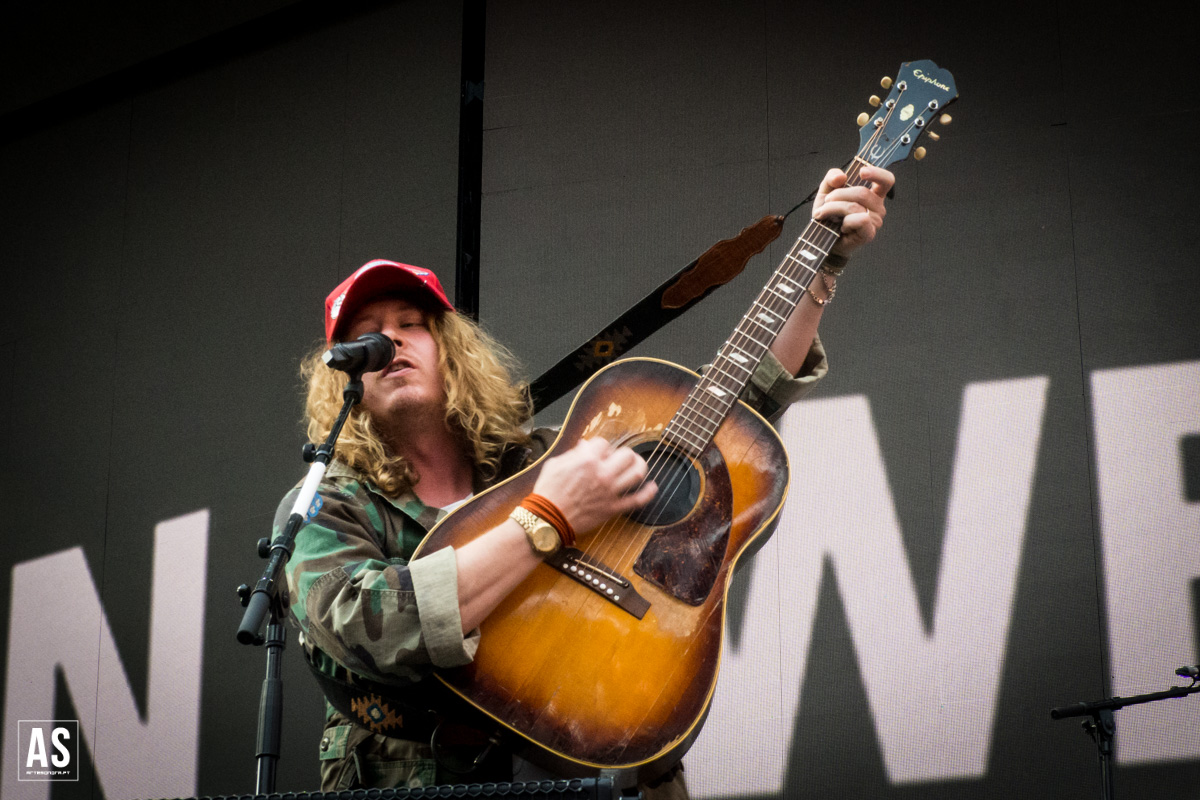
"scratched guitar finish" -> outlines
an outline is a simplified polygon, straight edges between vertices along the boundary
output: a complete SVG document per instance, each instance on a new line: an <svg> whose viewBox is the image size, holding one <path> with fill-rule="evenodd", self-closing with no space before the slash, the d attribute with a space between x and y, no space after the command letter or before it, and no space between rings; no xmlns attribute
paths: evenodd
<svg viewBox="0 0 1200 800"><path fill-rule="evenodd" d="M577 395L554 445L539 462L460 507L432 530L413 555L419 557L448 546L460 547L505 521L510 511L532 490L545 459L568 450L584 438L600 436L644 454L661 489L645 510L578 534L576 547L537 567L482 624L480 645L472 665L438 672L437 677L459 696L520 736L530 745L528 757L565 774L583 774L600 769L634 769L641 778L652 777L683 755L700 730L715 689L725 625L726 595L735 568L769 538L785 498L788 482L788 457L774 428L737 398L840 235L836 223L810 222L703 376L668 362L651 359L620 360L596 374ZM953 77L929 60L904 63L877 113L863 125L859 151L847 170L850 185L866 184L858 175L863 164L884 167L906 158L925 127L957 97Z"/></svg>

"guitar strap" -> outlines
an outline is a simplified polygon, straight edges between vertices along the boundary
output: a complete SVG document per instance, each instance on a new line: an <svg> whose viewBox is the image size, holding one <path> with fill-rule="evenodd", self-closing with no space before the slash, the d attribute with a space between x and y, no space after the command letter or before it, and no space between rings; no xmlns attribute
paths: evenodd
<svg viewBox="0 0 1200 800"><path fill-rule="evenodd" d="M485 731L497 726L456 699L433 677L408 687L380 684L355 675L339 665L335 666L337 675L329 675L318 667L307 645L302 648L306 662L329 703L344 716L370 731L390 737L430 744L436 741L446 746L487 747L491 738Z"/></svg>
<svg viewBox="0 0 1200 800"><path fill-rule="evenodd" d="M701 301L717 288L741 273L751 257L761 252L780 234L786 215L769 215L745 228L735 238L722 240L666 281L590 339L561 360L531 383L530 390L535 414L577 386L599 370Z"/></svg>

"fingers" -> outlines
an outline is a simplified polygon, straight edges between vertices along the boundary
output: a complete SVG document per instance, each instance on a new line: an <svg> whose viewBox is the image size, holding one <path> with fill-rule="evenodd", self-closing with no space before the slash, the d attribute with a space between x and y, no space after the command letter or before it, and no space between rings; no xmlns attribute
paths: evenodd
<svg viewBox="0 0 1200 800"><path fill-rule="evenodd" d="M646 461L631 449L625 447L614 450L601 466L603 477L611 478L614 487L619 492L623 494L633 490L646 476L648 469Z"/></svg>
<svg viewBox="0 0 1200 800"><path fill-rule="evenodd" d="M877 215L880 220L887 214L883 196L875 192L870 186L855 186L842 188L835 190L825 197L820 207L814 210L813 218L820 220L836 217L845 217L857 213L869 213Z"/></svg>
<svg viewBox="0 0 1200 800"><path fill-rule="evenodd" d="M606 439L602 437L595 437L583 439L575 446L584 457L598 457L602 458L614 450L613 445Z"/></svg>
<svg viewBox="0 0 1200 800"><path fill-rule="evenodd" d="M639 508L654 497L658 486L652 481L646 481L649 468L646 460L628 447L616 447L607 443L607 451L602 454L597 468L596 479L597 489L602 493L610 494L611 509L613 514L625 513Z"/></svg>
<svg viewBox="0 0 1200 800"><path fill-rule="evenodd" d="M861 181L863 185L849 185L849 178L840 170L831 170L826 174L815 202L812 217L816 221L836 220L840 222L841 237L833 250L844 256L863 244L873 241L886 215L885 197L895 183L894 175L888 170L870 166L862 166L855 177Z"/></svg>
<svg viewBox="0 0 1200 800"><path fill-rule="evenodd" d="M657 482L648 480L634 491L625 495L618 501L614 509L616 514L628 513L642 507L653 500L658 490Z"/></svg>
<svg viewBox="0 0 1200 800"><path fill-rule="evenodd" d="M827 172L822 181L818 193L818 197L829 194L830 192L842 187L847 183L847 176L841 169L833 168Z"/></svg>
<svg viewBox="0 0 1200 800"><path fill-rule="evenodd" d="M878 227L882 225L887 212L878 210L850 201L832 201L827 203L821 214L814 214L814 219L820 221L832 219L842 219L842 234L847 234L857 226L868 224Z"/></svg>
<svg viewBox="0 0 1200 800"><path fill-rule="evenodd" d="M657 490L653 481L645 481L649 467L644 459L628 447L617 447L601 437L582 440L564 454L548 460L533 489L557 504L578 532L583 532L613 516L636 509L652 499Z"/></svg>
<svg viewBox="0 0 1200 800"><path fill-rule="evenodd" d="M877 167L863 167L860 173L860 177L869 182L871 191L881 198L884 198L893 187L895 183L895 177L893 173L885 169Z"/></svg>

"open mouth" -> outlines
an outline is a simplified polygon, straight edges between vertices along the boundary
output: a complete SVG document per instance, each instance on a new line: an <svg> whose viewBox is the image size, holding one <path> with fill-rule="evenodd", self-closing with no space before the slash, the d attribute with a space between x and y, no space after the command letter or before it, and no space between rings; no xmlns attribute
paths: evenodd
<svg viewBox="0 0 1200 800"><path fill-rule="evenodd" d="M406 360L400 359L389 365L383 373L384 377L401 374L415 369L414 365Z"/></svg>

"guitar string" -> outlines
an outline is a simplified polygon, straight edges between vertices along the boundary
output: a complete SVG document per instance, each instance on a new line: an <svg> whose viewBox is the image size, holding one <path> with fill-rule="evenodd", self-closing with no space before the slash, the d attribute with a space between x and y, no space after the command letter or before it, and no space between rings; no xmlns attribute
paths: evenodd
<svg viewBox="0 0 1200 800"><path fill-rule="evenodd" d="M713 373L719 370L718 365L729 358L728 351L736 349L747 353L745 342L735 344L734 339L740 337L748 338L765 351L755 357L760 361L779 331L770 331L769 342L765 345L744 331L740 323L732 335L720 349L709 371L697 381L683 405L669 423L647 458L648 467L646 480L660 480L671 464L674 447L666 440L672 426L678 418L681 427L702 424L705 435L700 437L694 429L687 433L705 443L703 448L688 447L697 451L696 460L700 459L733 406L733 402L720 401L725 410L702 404L719 414L717 420L711 420L694 407L702 391L713 385L728 393ZM779 297L774 288L783 279L798 283L792 276L784 272L784 266L790 260L804 266L794 255L799 246L808 244L827 254L840 238L840 232L836 233L819 223L811 233L807 230L801 235L743 319L746 323L755 306L766 309L781 319L780 329L801 300L792 303L786 298ZM648 512L650 519L662 512L672 501L687 481L690 469L676 470L670 485L660 485ZM857 178L863 165L860 160L881 134L904 93L903 90L885 116L884 124L877 127L846 170L848 186ZM618 516L603 523L594 535L585 555L606 551L613 540L613 536L623 525ZM618 565L628 556L635 542L629 540L620 556L615 559L597 558L618 573ZM898 136L896 142L881 153L879 161L894 153L899 144ZM816 274L815 270L806 282L801 284L806 289ZM782 314L776 303L791 307ZM750 380L748 376L738 382L744 387ZM813 228L815 221L810 220L808 228ZM714 423L715 427L709 432L707 427ZM698 424L697 415L704 422Z"/></svg>

